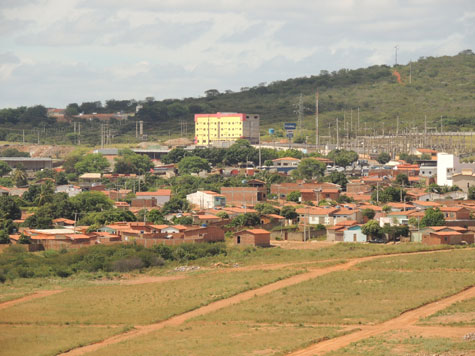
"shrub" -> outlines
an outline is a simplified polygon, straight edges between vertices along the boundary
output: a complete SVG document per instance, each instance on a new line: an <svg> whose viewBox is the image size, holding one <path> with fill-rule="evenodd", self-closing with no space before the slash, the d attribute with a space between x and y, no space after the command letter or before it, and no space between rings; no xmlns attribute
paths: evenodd
<svg viewBox="0 0 475 356"><path fill-rule="evenodd" d="M122 272L126 272L144 267L144 264L142 260L138 257L128 257L114 262L112 265L112 269L113 271Z"/></svg>

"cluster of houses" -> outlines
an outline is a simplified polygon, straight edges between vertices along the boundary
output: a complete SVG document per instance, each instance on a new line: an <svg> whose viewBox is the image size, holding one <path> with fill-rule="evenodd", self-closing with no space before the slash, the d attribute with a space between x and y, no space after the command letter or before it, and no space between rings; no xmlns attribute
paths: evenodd
<svg viewBox="0 0 475 356"><path fill-rule="evenodd" d="M231 232L236 245L270 246L271 239L294 240L305 241L313 237L326 236L327 241L342 242L369 242L370 238L363 233L362 226L369 220L363 211L372 210L380 226L411 225L407 241L420 242L428 244L447 244L474 243L475 219L475 201L467 199L469 188L475 186L475 165L463 164L453 155L420 149L419 154L430 154L433 159L410 164L403 161L391 161L383 165L368 160L356 174L354 168L340 170L327 158L316 158L327 165L327 171L340 171L348 175L346 187L327 182L304 181L270 184L254 177L260 169L272 170L278 174L285 176L298 167L300 160L292 157L275 159L271 167L246 168L232 167L216 169L209 173L203 172L199 175L218 174L230 175L245 174L247 178L240 187L222 187L219 192L201 190L188 194L186 198L192 208L191 212L169 214L164 217L170 222L175 217L189 216L194 222L190 225L158 225L148 222L119 222L91 231L88 226L77 226L76 222L68 219L55 219L55 229L34 229L22 228L22 233L32 238L32 250L73 248L98 244L134 243L149 247L158 244L176 245L183 243L196 243L224 241L226 232ZM79 177L79 184L57 185L55 192L63 192L72 197L85 190L101 192L113 201L117 209L127 210L136 214L142 210L159 209L172 198L172 189L158 189L154 191L133 191L121 188L108 189L100 182L105 177L112 182L121 178L138 178L134 175L87 173ZM405 186L406 196L398 202L384 203L372 200L373 191L396 185L396 177L401 173L407 174L409 186ZM152 157L156 165L151 173L169 177L178 173L174 164L163 165L159 160L165 150L157 149L141 152ZM445 215L445 225L420 228L419 224L428 208L437 208ZM261 203L269 203L280 210L287 206L294 206L296 214L291 219L275 214L259 214L255 207ZM247 213L255 213L260 222L253 228L238 230L230 225L232 219ZM442 186L459 186L461 191L429 192L424 188L435 182ZM0 187L0 195L22 195L26 189ZM113 149L98 150L112 162L119 150ZM289 194L299 192L298 202L288 200ZM20 238L20 234L12 234L11 239L15 244ZM123 200L132 193L134 194L129 203ZM17 222L22 223L28 215L24 214Z"/></svg>

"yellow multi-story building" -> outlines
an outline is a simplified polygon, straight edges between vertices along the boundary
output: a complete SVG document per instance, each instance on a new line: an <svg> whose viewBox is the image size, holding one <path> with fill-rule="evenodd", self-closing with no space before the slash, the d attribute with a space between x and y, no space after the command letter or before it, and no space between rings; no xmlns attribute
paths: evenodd
<svg viewBox="0 0 475 356"><path fill-rule="evenodd" d="M214 114L195 114L195 145L212 145L233 142L239 139L245 139L249 140L251 144L255 144L259 143L259 138L260 120L259 115L238 113L218 113Z"/></svg>

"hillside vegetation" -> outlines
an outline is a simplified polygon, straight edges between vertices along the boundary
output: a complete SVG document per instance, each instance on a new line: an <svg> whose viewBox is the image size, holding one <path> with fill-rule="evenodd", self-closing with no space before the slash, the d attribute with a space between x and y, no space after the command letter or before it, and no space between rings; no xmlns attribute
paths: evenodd
<svg viewBox="0 0 475 356"><path fill-rule="evenodd" d="M193 136L194 129L193 118L195 113L234 112L256 113L261 115L262 134L269 128L277 129L277 136L282 135L282 123L287 122L297 122L297 108L300 94L303 102L303 136L314 137L315 95L318 88L319 95L320 130L322 135L328 135L329 123L334 136L336 117L340 119L340 133L344 132L344 115L349 126L352 109L352 135L356 134L358 107L360 112L360 134L364 133L365 123L369 133L382 133L384 123L385 132L395 131L398 115L400 119L399 132L414 127L423 128L425 114L429 127L440 129L441 123L444 131L466 131L475 128L475 54L469 49L455 56L423 57L411 64L394 66L378 65L353 70L343 69L333 72L322 70L319 75L265 83L249 88L241 88L240 93L227 90L223 93L211 88L201 98L169 99L145 102L135 118L145 121L146 132L153 136L165 136L180 132L180 120L188 122L188 136ZM9 128L30 127L52 127L53 123L44 118L44 111L22 109L16 120L14 109L0 110L0 137L3 128L7 134ZM70 104L69 111L81 110L89 112L95 108L97 112L133 111L137 102L108 100L103 107L96 103ZM133 136L135 132L135 123L124 124L113 123L116 134ZM56 132L56 139L66 138L74 143L74 137L64 135L70 124L60 124L65 127L63 132ZM84 129L84 135L100 135L90 122ZM45 140L48 135L44 130L41 140ZM395 75L395 70L400 74L400 80ZM34 116L42 113L42 117Z"/></svg>

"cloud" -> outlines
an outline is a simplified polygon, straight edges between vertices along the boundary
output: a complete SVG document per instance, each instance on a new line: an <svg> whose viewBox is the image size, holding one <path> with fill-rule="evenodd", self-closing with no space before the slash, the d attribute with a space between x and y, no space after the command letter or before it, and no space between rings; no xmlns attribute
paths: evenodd
<svg viewBox="0 0 475 356"><path fill-rule="evenodd" d="M237 90L241 87L299 76L316 75L323 69L357 68L375 64L392 64L394 60L394 45L399 44L399 62L404 63L421 56L452 55L464 49L475 47L475 3L471 0L345 0L323 1L246 0L236 1L202 0L40 0L2 0L0 4L0 47L3 52L0 56L0 106L39 103L61 106L73 101L119 98L142 98L150 95L160 98L200 95L208 88Z"/></svg>

